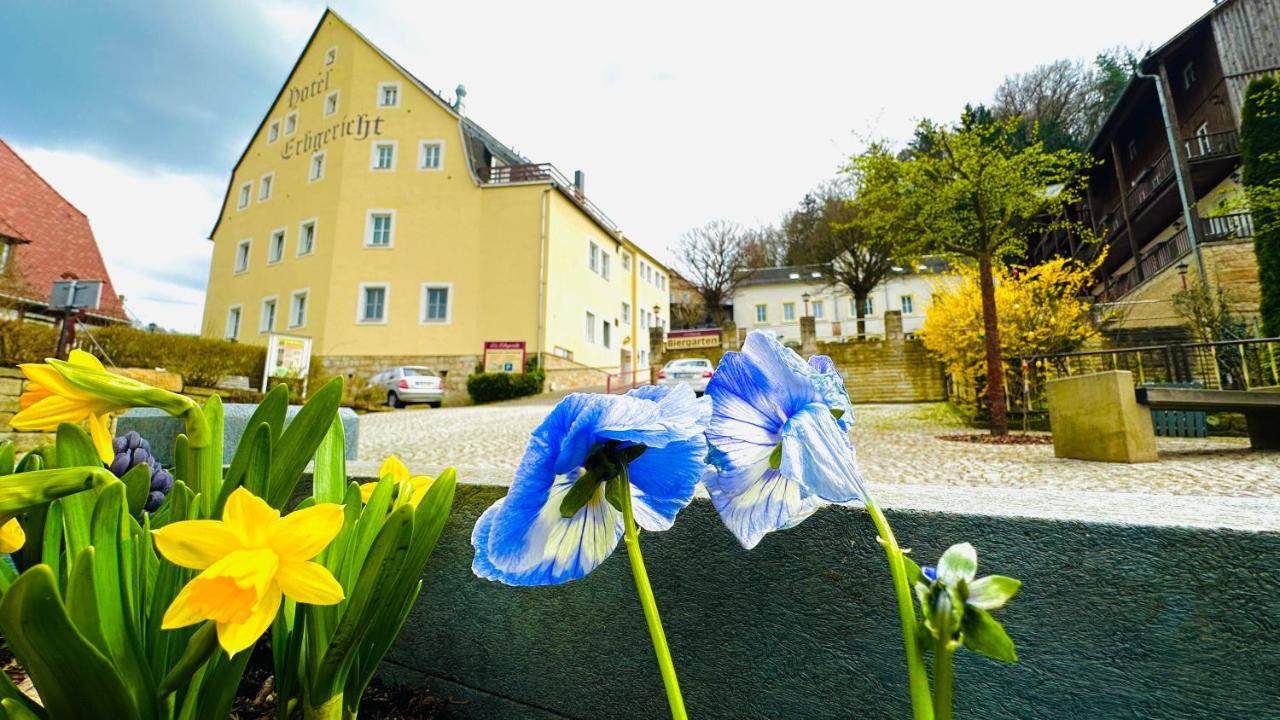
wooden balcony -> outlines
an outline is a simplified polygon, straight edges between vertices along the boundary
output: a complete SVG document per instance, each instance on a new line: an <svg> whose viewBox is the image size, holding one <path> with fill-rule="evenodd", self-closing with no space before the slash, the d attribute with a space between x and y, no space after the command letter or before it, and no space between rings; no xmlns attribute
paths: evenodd
<svg viewBox="0 0 1280 720"><path fill-rule="evenodd" d="M1190 238L1184 226L1176 234L1142 254L1137 263L1128 270L1103 281L1099 299L1104 302L1115 301L1164 269L1172 265L1191 252ZM1198 239L1202 245L1234 239L1245 239L1253 236L1253 223L1251 215L1247 212L1203 218Z"/></svg>
<svg viewBox="0 0 1280 720"><path fill-rule="evenodd" d="M1217 158L1238 156L1240 152L1238 131L1233 130L1219 132L1193 136L1184 140L1184 150L1189 161L1193 162Z"/></svg>

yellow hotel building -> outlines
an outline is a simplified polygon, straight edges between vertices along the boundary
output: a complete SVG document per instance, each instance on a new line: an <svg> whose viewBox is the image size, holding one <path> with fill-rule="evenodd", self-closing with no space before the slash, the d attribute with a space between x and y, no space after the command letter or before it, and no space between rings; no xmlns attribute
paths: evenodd
<svg viewBox="0 0 1280 720"><path fill-rule="evenodd" d="M581 173L571 182L549 164L534 164L498 141L464 114L460 99L451 104L412 75L331 10L326 10L284 85L234 169L212 237L214 248L202 328L203 335L264 344L270 331L312 337L314 361L326 372L359 380L400 364L424 364L446 372L447 402L465 399L465 377L478 368L485 341L523 341L528 353L542 356L550 389L605 383L605 373L649 372L649 328L664 326L669 315L668 269L624 235L584 194Z"/></svg>

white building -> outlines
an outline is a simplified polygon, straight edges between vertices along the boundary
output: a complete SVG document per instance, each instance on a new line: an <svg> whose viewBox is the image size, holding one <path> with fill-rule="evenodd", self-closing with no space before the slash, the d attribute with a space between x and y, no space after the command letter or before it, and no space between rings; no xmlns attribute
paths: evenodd
<svg viewBox="0 0 1280 720"><path fill-rule="evenodd" d="M834 284L829 265L808 265L755 270L738 285L733 298L734 322L740 331L763 330L774 332L785 344L800 343L800 318L807 314L814 316L817 338L823 342L857 337L856 309L852 295ZM909 338L922 330L926 313L937 285L960 282L950 270L949 260L931 255L914 267L899 267L867 297L868 308L865 317L865 333L867 337L882 337L884 333L884 312L894 310L902 312L904 334Z"/></svg>

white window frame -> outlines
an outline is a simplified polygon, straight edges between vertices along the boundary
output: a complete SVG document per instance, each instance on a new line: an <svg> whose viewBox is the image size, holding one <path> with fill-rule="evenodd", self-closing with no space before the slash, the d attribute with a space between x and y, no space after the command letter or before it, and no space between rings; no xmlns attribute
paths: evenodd
<svg viewBox="0 0 1280 720"><path fill-rule="evenodd" d="M369 167L370 170L376 172L390 172L395 170L398 156L398 141L394 140L384 140L371 143L371 153ZM387 167L380 167L378 164L380 154L379 151L383 147L391 147L391 164Z"/></svg>
<svg viewBox="0 0 1280 720"><path fill-rule="evenodd" d="M584 320L584 338L587 343L592 345L596 344L596 334L595 330L597 317L596 314L589 310L586 310Z"/></svg>
<svg viewBox="0 0 1280 720"><path fill-rule="evenodd" d="M900 309L904 315L914 315L914 296L910 294L900 295Z"/></svg>
<svg viewBox="0 0 1280 720"><path fill-rule="evenodd" d="M368 209L366 212L366 219L364 237L364 247L371 249L389 249L394 247L394 239L396 224L396 211L393 209ZM387 215L390 217L391 224L388 236L388 241L385 245L373 244L374 216Z"/></svg>
<svg viewBox="0 0 1280 720"><path fill-rule="evenodd" d="M326 50L324 57L324 66L332 65L336 60L338 50L338 46L332 46Z"/></svg>
<svg viewBox="0 0 1280 720"><path fill-rule="evenodd" d="M417 166L419 171L437 172L443 170L445 153L445 143L443 139L425 139L418 142L418 151ZM428 167L424 164L426 147L434 145L438 148L437 163L436 167Z"/></svg>
<svg viewBox="0 0 1280 720"><path fill-rule="evenodd" d="M243 319L243 306L238 304L228 306L226 320L224 327L224 339L232 341L238 340L239 334ZM235 318L235 332L231 333L231 321L233 314Z"/></svg>
<svg viewBox="0 0 1280 720"><path fill-rule="evenodd" d="M611 267L610 254L602 248L601 256L600 275L604 280L609 281L611 280Z"/></svg>
<svg viewBox="0 0 1280 720"><path fill-rule="evenodd" d="M795 302L783 302L783 321L793 321L795 318Z"/></svg>
<svg viewBox="0 0 1280 720"><path fill-rule="evenodd" d="M308 182L311 183L320 181L324 179L327 168L327 160L326 151L321 150L312 154L308 167ZM320 172L317 176L314 171L317 158L320 162Z"/></svg>
<svg viewBox="0 0 1280 720"><path fill-rule="evenodd" d="M233 274L242 274L248 272L251 262L251 258L252 238L246 238L237 242L236 247L235 254L233 258ZM244 259L243 267L240 263L241 253L241 248L245 248L243 255Z"/></svg>
<svg viewBox="0 0 1280 720"><path fill-rule="evenodd" d="M631 326L631 308L630 303L623 301L621 303L621 325Z"/></svg>
<svg viewBox="0 0 1280 720"><path fill-rule="evenodd" d="M287 227L281 227L274 230L269 234L268 239L267 265L273 265L282 262L285 255L285 249L287 245ZM278 256L272 259L272 255L274 250L275 242L277 236L281 237L280 252Z"/></svg>
<svg viewBox="0 0 1280 720"><path fill-rule="evenodd" d="M313 217L300 221L299 225L298 240L296 251L296 256L306 256L315 252L316 243L318 236L318 217ZM309 224L312 229L311 248L304 253L302 241L305 234L305 229Z"/></svg>
<svg viewBox="0 0 1280 720"><path fill-rule="evenodd" d="M766 324L768 321L768 315L767 304L755 304L755 324Z"/></svg>
<svg viewBox="0 0 1280 720"><path fill-rule="evenodd" d="M455 300L453 283L447 282L423 282L420 288L420 310L419 325L449 325L452 321L452 312ZM428 306L429 290L446 290L446 311L444 319L428 319Z"/></svg>
<svg viewBox="0 0 1280 720"><path fill-rule="evenodd" d="M277 295L272 295L263 298L260 304L259 325L258 331L260 335L274 332L275 326L275 322L278 316L279 308ZM266 309L270 302L272 310L269 323L265 322L267 318Z"/></svg>
<svg viewBox="0 0 1280 720"><path fill-rule="evenodd" d="M267 140L268 144L276 142L280 136L281 124L279 119L271 122L268 126Z"/></svg>
<svg viewBox="0 0 1280 720"><path fill-rule="evenodd" d="M386 325L389 319L390 299L390 282L385 282L359 283L357 303L356 323L360 325ZM383 289L383 313L381 320L365 320L366 300L366 290L376 288Z"/></svg>
<svg viewBox="0 0 1280 720"><path fill-rule="evenodd" d="M588 240L588 269L593 273L600 274L600 256L602 253L602 248L594 241Z"/></svg>
<svg viewBox="0 0 1280 720"><path fill-rule="evenodd" d="M815 320L821 320L825 319L825 302L822 300L811 300L811 313Z"/></svg>
<svg viewBox="0 0 1280 720"><path fill-rule="evenodd" d="M375 107L382 108L399 108L401 105L401 99L403 94L402 83L397 81L388 81L378 83L375 101ZM394 87L396 91L394 104L383 104L383 93L386 88Z"/></svg>
<svg viewBox="0 0 1280 720"><path fill-rule="evenodd" d="M242 183L239 187L237 199L237 209L242 210L248 208L252 202L253 192L253 181Z"/></svg>
<svg viewBox="0 0 1280 720"><path fill-rule="evenodd" d="M338 113L340 108L340 89L329 92L325 95L322 106L322 113L323 117L330 117ZM330 106L332 100L332 108Z"/></svg>
<svg viewBox="0 0 1280 720"><path fill-rule="evenodd" d="M298 111L294 110L287 114L284 119L284 136L289 136L293 134L297 131L298 123Z"/></svg>
<svg viewBox="0 0 1280 720"><path fill-rule="evenodd" d="M606 349L612 349L612 332L610 328L610 322L607 320L603 320L601 324L601 345Z"/></svg>
<svg viewBox="0 0 1280 720"><path fill-rule="evenodd" d="M625 251L621 253L620 252L622 269L625 272L630 272L632 267L632 262L631 253Z"/></svg>
<svg viewBox="0 0 1280 720"><path fill-rule="evenodd" d="M292 329L305 327L309 310L309 287L291 292L290 299L289 313L287 323L287 327ZM297 298L303 297L303 306L300 320L296 317Z"/></svg>
<svg viewBox="0 0 1280 720"><path fill-rule="evenodd" d="M259 180L259 190L257 202L261 203L270 200L274 191L274 171L263 174Z"/></svg>

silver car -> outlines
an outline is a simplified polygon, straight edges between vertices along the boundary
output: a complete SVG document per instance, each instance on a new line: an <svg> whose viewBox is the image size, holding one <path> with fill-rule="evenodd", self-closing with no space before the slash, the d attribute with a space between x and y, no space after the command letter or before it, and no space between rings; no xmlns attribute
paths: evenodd
<svg viewBox="0 0 1280 720"><path fill-rule="evenodd" d="M684 384L688 385L699 395L703 394L713 373L713 366L710 360L700 358L696 359L679 359L668 362L657 374L657 382L661 385L671 385Z"/></svg>
<svg viewBox="0 0 1280 720"><path fill-rule="evenodd" d="M399 408L411 403L427 403L434 407L440 407L444 396L443 379L437 372L426 366L401 366L384 371L374 376L370 382L370 386L383 388L386 393L386 404L392 407Z"/></svg>

